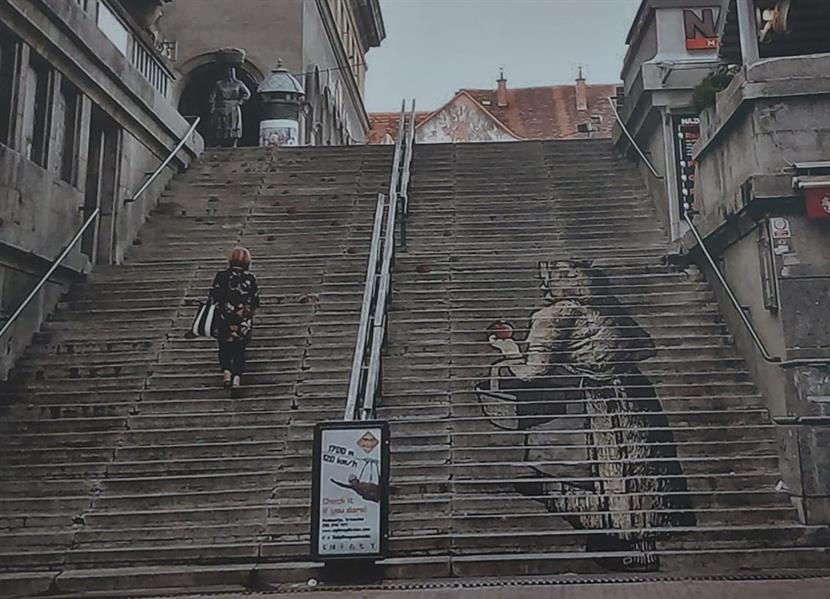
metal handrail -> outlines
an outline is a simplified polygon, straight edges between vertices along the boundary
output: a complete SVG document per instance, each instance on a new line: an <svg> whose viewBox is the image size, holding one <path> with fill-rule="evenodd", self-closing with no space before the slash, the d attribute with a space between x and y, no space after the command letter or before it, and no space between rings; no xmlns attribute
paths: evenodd
<svg viewBox="0 0 830 599"><path fill-rule="evenodd" d="M646 165L655 177L659 180L663 180L664 178L656 169L637 143L632 135L627 128L620 115L617 109L614 98L610 97L606 98L610 105L617 121L621 129Z"/></svg>
<svg viewBox="0 0 830 599"><path fill-rule="evenodd" d="M762 357L766 362L784 368L806 365L825 365L830 364L830 358L804 358L788 360L772 355L767 349L763 341L735 295L731 287L721 271L706 245L702 236L693 221L694 210L683 209L683 216L698 244L703 254L723 288ZM628 137L636 151L653 173L661 179L637 143L627 130L611 98L607 98L611 104L618 123Z"/></svg>
<svg viewBox="0 0 830 599"><path fill-rule="evenodd" d="M787 360L771 354L762 340L724 276L706 245L702 236L693 221L694 212L690 210L683 210L684 218L697 242L699 247L735 309L762 357L766 362L786 368L802 365L830 364L830 358L806 358Z"/></svg>
<svg viewBox="0 0 830 599"><path fill-rule="evenodd" d="M46 284L51 276L61 265L81 239L86 231L100 215L100 208L96 207L51 266L11 316L5 322L0 330L0 339L7 332L39 292ZM185 135L160 165L134 194L125 200L125 203L134 202L144 193L187 142L200 122L200 117L196 117Z"/></svg>
<svg viewBox="0 0 830 599"><path fill-rule="evenodd" d="M58 257L53 262L50 268L41 278L37 284L0 329L0 339L7 332L40 291L46 284L52 275L60 266L81 239L86 231L95 221L98 217L100 212L100 208L95 208Z"/></svg>
<svg viewBox="0 0 830 599"><path fill-rule="evenodd" d="M361 311L360 322L356 341L344 418L346 420L354 419L363 379L362 375L364 366L372 310L377 281L378 258L380 254L381 235L385 201L384 195L379 193L376 207L372 237Z"/></svg>
<svg viewBox="0 0 830 599"><path fill-rule="evenodd" d="M411 176L411 168L414 150L416 121L415 114L415 101L413 98L408 126L406 145L406 150L404 160L401 187L401 198L402 204L400 229L401 233L400 243L401 247L406 247L407 239L407 222L409 210L409 187Z"/></svg>
<svg viewBox="0 0 830 599"><path fill-rule="evenodd" d="M184 146L196 129L202 118L197 116L189 128L187 132L180 140L174 148L165 159L135 193L128 198L124 200L125 204L135 202L149 187L160 175L167 166Z"/></svg>
<svg viewBox="0 0 830 599"><path fill-rule="evenodd" d="M381 352L386 338L387 312L388 305L395 246L395 232L398 203L390 198L388 206L384 252L381 268L380 282L376 299L376 306L374 316L373 337L370 357L367 374L364 400L360 416L363 420L370 419L374 412L378 391L381 368Z"/></svg>
<svg viewBox="0 0 830 599"><path fill-rule="evenodd" d="M391 272L394 261L395 229L398 211L401 158L403 148L405 127L405 102L402 106L398 137L396 141L388 196L379 195L376 209L359 326L357 335L344 416L344 420L367 419L373 416L381 366L381 352L385 339L386 311L391 283Z"/></svg>

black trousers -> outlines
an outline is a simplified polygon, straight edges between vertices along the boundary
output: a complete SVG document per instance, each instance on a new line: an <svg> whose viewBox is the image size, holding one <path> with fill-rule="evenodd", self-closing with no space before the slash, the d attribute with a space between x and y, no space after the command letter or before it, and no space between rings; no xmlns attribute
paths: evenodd
<svg viewBox="0 0 830 599"><path fill-rule="evenodd" d="M230 371L234 375L241 375L244 373L246 364L246 354L247 340L232 342L219 340L219 361L221 369Z"/></svg>

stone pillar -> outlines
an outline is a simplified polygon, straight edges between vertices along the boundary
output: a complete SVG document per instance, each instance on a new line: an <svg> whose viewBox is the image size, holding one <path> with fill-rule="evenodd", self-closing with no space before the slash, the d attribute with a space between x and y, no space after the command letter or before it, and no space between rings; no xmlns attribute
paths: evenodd
<svg viewBox="0 0 830 599"><path fill-rule="evenodd" d="M260 96L262 105L262 115L260 125L260 146L296 146L300 144L299 114L304 95L304 91L301 85L280 62L267 78L261 83L257 90Z"/></svg>
<svg viewBox="0 0 830 599"><path fill-rule="evenodd" d="M740 42L744 66L748 67L759 61L758 33L756 19L755 0L737 0L738 17Z"/></svg>

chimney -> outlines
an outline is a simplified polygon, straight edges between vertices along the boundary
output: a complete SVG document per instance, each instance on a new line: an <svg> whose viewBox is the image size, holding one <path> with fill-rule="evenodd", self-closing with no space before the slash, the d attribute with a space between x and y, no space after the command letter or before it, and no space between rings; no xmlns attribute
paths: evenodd
<svg viewBox="0 0 830 599"><path fill-rule="evenodd" d="M507 80L505 79L503 69L500 72L500 76L497 82L498 85L497 90L497 106L503 108L507 106Z"/></svg>
<svg viewBox="0 0 830 599"><path fill-rule="evenodd" d="M588 110L587 84L585 79L583 76L583 70L580 66L578 78L576 80L576 107L578 111L584 111Z"/></svg>

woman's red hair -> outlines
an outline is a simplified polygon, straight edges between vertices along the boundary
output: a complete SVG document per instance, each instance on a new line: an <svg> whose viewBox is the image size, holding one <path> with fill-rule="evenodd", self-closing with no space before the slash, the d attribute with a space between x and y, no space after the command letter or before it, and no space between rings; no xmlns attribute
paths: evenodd
<svg viewBox="0 0 830 599"><path fill-rule="evenodd" d="M243 247L236 247L231 253L229 257L229 265L232 267L238 267L247 270L250 266L252 260L250 251Z"/></svg>

